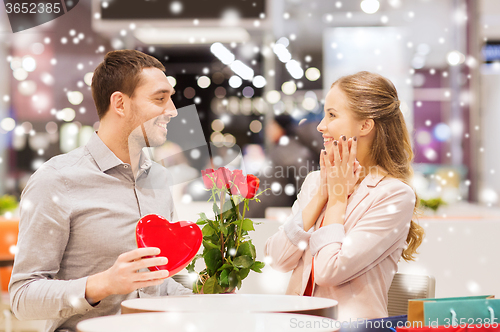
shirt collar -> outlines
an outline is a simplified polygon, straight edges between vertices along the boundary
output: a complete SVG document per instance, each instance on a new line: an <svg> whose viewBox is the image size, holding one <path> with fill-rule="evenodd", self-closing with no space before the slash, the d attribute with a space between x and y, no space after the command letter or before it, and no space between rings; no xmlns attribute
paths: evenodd
<svg viewBox="0 0 500 332"><path fill-rule="evenodd" d="M91 137L86 146L92 156L96 162L101 171L104 172L123 163L106 145L97 134L97 132L94 132Z"/></svg>
<svg viewBox="0 0 500 332"><path fill-rule="evenodd" d="M125 164L106 146L106 145L97 134L95 131L86 145L88 150L96 162L101 171L104 172L119 165ZM143 151L141 151L140 162L139 160L140 169L146 170L152 167L152 162Z"/></svg>

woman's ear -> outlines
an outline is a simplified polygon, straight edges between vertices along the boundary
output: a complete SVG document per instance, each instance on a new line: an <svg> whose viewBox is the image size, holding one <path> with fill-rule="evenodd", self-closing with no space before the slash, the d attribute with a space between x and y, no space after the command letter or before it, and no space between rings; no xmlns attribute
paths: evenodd
<svg viewBox="0 0 500 332"><path fill-rule="evenodd" d="M374 120L372 119L366 119L361 123L360 136L366 136L370 134L373 131L374 127Z"/></svg>
<svg viewBox="0 0 500 332"><path fill-rule="evenodd" d="M121 92L119 91L115 91L110 97L110 107L109 111L114 113L121 117L125 117L125 100L124 100L126 96Z"/></svg>

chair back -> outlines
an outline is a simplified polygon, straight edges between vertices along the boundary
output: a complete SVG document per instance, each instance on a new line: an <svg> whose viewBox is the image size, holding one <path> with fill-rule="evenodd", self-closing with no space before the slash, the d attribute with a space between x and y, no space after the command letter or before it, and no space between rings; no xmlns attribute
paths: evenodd
<svg viewBox="0 0 500 332"><path fill-rule="evenodd" d="M435 298L435 281L434 277L430 276L396 273L389 290L388 297L388 315L390 316L407 315L408 311L408 299L429 298Z"/></svg>

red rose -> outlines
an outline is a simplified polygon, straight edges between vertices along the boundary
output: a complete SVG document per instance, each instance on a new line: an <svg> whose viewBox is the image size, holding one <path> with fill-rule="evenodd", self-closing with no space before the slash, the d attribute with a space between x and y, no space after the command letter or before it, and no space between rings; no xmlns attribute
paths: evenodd
<svg viewBox="0 0 500 332"><path fill-rule="evenodd" d="M251 174L245 176L239 171L236 175L233 171L234 179L234 185L231 189L231 193L234 195L239 193L243 198L250 199L255 197L259 187L260 181L257 177Z"/></svg>
<svg viewBox="0 0 500 332"><path fill-rule="evenodd" d="M255 176L251 174L250 174L246 176L247 187L247 191L246 195L242 196L245 198L254 198L258 190L260 183L260 179Z"/></svg>
<svg viewBox="0 0 500 332"><path fill-rule="evenodd" d="M212 178L216 175L214 174L215 170L213 169L205 169L207 170L202 170L201 172L204 184L207 189L212 189L213 185Z"/></svg>
<svg viewBox="0 0 500 332"><path fill-rule="evenodd" d="M224 167L219 167L215 172L215 182L218 189L226 188L229 189L231 185L232 172L228 169Z"/></svg>
<svg viewBox="0 0 500 332"><path fill-rule="evenodd" d="M231 193L232 195L236 195L240 192L238 192L238 187L243 185L246 184L246 174L245 176L242 172L242 170L234 170L232 173L232 181L234 184L231 188Z"/></svg>

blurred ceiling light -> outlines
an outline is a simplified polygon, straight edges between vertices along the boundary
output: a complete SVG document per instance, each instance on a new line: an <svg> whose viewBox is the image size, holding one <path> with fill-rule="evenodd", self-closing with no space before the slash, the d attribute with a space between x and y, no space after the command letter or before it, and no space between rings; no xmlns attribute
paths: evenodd
<svg viewBox="0 0 500 332"><path fill-rule="evenodd" d="M47 132L47 133L51 134L55 134L58 130L58 126L56 122L51 121L46 124L45 128Z"/></svg>
<svg viewBox="0 0 500 332"><path fill-rule="evenodd" d="M232 76L231 76L228 82L231 87L234 88L239 88L242 84L242 79L238 76L234 75Z"/></svg>
<svg viewBox="0 0 500 332"><path fill-rule="evenodd" d="M91 86L92 82L93 74L93 72L89 72L84 75L84 82L89 86Z"/></svg>
<svg viewBox="0 0 500 332"><path fill-rule="evenodd" d="M43 44L41 43L35 43L31 46L31 50L33 53L38 55L44 52L45 48Z"/></svg>
<svg viewBox="0 0 500 332"><path fill-rule="evenodd" d="M73 105L78 105L82 102L84 97L82 93L78 91L69 91L67 94L68 101Z"/></svg>
<svg viewBox="0 0 500 332"><path fill-rule="evenodd" d="M181 13L183 9L183 5L182 2L178 1L172 1L170 5L170 11L174 14L179 14Z"/></svg>
<svg viewBox="0 0 500 332"><path fill-rule="evenodd" d="M229 133L224 135L224 146L229 147L233 147L236 142L236 138L231 134L230 135Z"/></svg>
<svg viewBox="0 0 500 332"><path fill-rule="evenodd" d="M36 68L36 62L34 58L30 56L24 56L22 60L22 66L25 70L29 72L33 72Z"/></svg>
<svg viewBox="0 0 500 332"><path fill-rule="evenodd" d="M245 98L252 98L254 94L254 89L252 87L248 86L243 89L242 93ZM249 112L251 109L252 108L249 108Z"/></svg>
<svg viewBox="0 0 500 332"><path fill-rule="evenodd" d="M206 88L210 86L211 82L210 78L209 78L206 76L202 76L198 78L197 83L200 88Z"/></svg>
<svg viewBox="0 0 500 332"><path fill-rule="evenodd" d="M318 69L314 67L311 67L307 69L305 73L306 78L310 81L315 81L319 79L321 75L319 69Z"/></svg>
<svg viewBox="0 0 500 332"><path fill-rule="evenodd" d="M5 118L0 122L0 127L4 130L8 132L13 130L14 129L16 125L15 120L9 117Z"/></svg>
<svg viewBox="0 0 500 332"><path fill-rule="evenodd" d="M233 27L238 25L240 21L240 14L237 10L233 9L227 9L222 13L221 18L221 25L225 26L229 26Z"/></svg>
<svg viewBox="0 0 500 332"><path fill-rule="evenodd" d="M361 3L361 8L364 12L368 14L372 14L376 13L379 9L380 8L380 4L378 0L363 0Z"/></svg>
<svg viewBox="0 0 500 332"><path fill-rule="evenodd" d="M281 95L278 91L274 90L270 90L272 91L268 91L266 95L266 99L269 103L274 104L275 104L280 101L281 97Z"/></svg>
<svg viewBox="0 0 500 332"><path fill-rule="evenodd" d="M317 105L317 103L316 99L309 97L305 97L302 103L303 108L309 111L311 111L315 109Z"/></svg>
<svg viewBox="0 0 500 332"><path fill-rule="evenodd" d="M399 8L400 7L402 3L401 4L401 0L388 0L389 5L395 8Z"/></svg>
<svg viewBox="0 0 500 332"><path fill-rule="evenodd" d="M288 95L292 95L296 90L296 84L292 81L288 81L283 83L281 88L283 92L284 93Z"/></svg>
<svg viewBox="0 0 500 332"><path fill-rule="evenodd" d="M222 63L228 65L233 62L235 58L234 54L230 51L223 45L219 42L218 42L211 44L210 50Z"/></svg>
<svg viewBox="0 0 500 332"><path fill-rule="evenodd" d="M10 62L10 66L12 70L14 70L22 67L22 62L21 58L17 57L14 57Z"/></svg>
<svg viewBox="0 0 500 332"><path fill-rule="evenodd" d="M276 43L273 47L273 50L276 55L281 62L286 63L291 60L292 57L290 52L288 50L285 45Z"/></svg>
<svg viewBox="0 0 500 332"><path fill-rule="evenodd" d="M224 43L234 42L241 43L250 40L250 35L245 29L238 27L234 27L230 29L217 27L211 28L188 27L184 28L137 28L134 32L135 37L144 43L149 44L163 45L168 44L191 44L195 43L199 44Z"/></svg>
<svg viewBox="0 0 500 332"><path fill-rule="evenodd" d="M247 80L251 80L254 76L254 70L242 62L238 60L234 61L230 65L231 70L242 78Z"/></svg>
<svg viewBox="0 0 500 332"><path fill-rule="evenodd" d="M417 53L424 56L430 53L430 47L429 45L425 43L422 43L417 46Z"/></svg>
<svg viewBox="0 0 500 332"><path fill-rule="evenodd" d="M35 82L27 80L22 82L18 85L18 90L22 95L27 96L31 95L35 93L37 89L37 86Z"/></svg>
<svg viewBox="0 0 500 332"><path fill-rule="evenodd" d="M249 128L253 133L257 133L261 131L262 129L262 123L258 120L254 120L250 123Z"/></svg>
<svg viewBox="0 0 500 332"><path fill-rule="evenodd" d="M54 84L54 77L50 74L45 72L41 74L40 78L43 83L50 86Z"/></svg>
<svg viewBox="0 0 500 332"><path fill-rule="evenodd" d="M167 78L172 87L175 87L176 85L176 79L172 76L167 76Z"/></svg>
<svg viewBox="0 0 500 332"><path fill-rule="evenodd" d="M58 120L62 120L66 122L70 122L73 121L76 115L76 112L71 108L64 108L63 110L59 111L56 113L56 117Z"/></svg>
<svg viewBox="0 0 500 332"><path fill-rule="evenodd" d="M280 44L285 46L286 47L290 46L289 45L289 41L286 37L282 37L274 44Z"/></svg>
<svg viewBox="0 0 500 332"><path fill-rule="evenodd" d="M412 67L416 69L420 69L424 67L425 65L425 61L426 61L425 57L420 55L415 55L417 56L414 56L411 63L412 63Z"/></svg>
<svg viewBox="0 0 500 332"><path fill-rule="evenodd" d="M212 122L211 126L213 131L217 132L221 132L224 128L224 124L220 119L216 119Z"/></svg>
<svg viewBox="0 0 500 332"><path fill-rule="evenodd" d="M454 50L456 51L452 51L447 54L447 62L450 64L448 65L455 66L461 64L465 61L465 57L461 52Z"/></svg>
<svg viewBox="0 0 500 332"><path fill-rule="evenodd" d="M266 85L267 81L266 80L263 76L259 75L254 77L252 82L255 87L258 88L262 88Z"/></svg>
<svg viewBox="0 0 500 332"><path fill-rule="evenodd" d="M24 81L28 76L28 72L22 68L18 68L14 70L13 73L14 78L19 81Z"/></svg>
<svg viewBox="0 0 500 332"><path fill-rule="evenodd" d="M295 60L291 60L286 63L286 68L287 70L293 78L298 79L302 78L304 76L304 72L302 68L301 67L299 62Z"/></svg>

